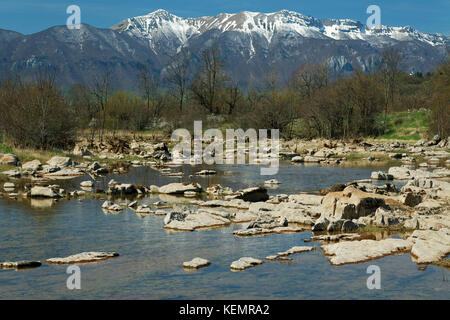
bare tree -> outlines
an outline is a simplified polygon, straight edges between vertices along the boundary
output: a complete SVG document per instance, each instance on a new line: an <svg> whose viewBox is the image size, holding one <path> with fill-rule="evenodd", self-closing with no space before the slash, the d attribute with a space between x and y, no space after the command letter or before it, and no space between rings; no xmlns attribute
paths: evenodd
<svg viewBox="0 0 450 320"><path fill-rule="evenodd" d="M93 94L96 100L96 103L100 113L101 119L101 124L100 126L99 139L102 143L105 127L107 111L107 107L111 91L111 73L108 67L105 72L100 75L95 77L94 81L91 87L92 94Z"/></svg>
<svg viewBox="0 0 450 320"><path fill-rule="evenodd" d="M301 65L295 72L291 82L293 89L298 91L302 97L311 97L316 90L327 86L329 82L328 66L327 66L326 62L319 64L312 64L308 62Z"/></svg>
<svg viewBox="0 0 450 320"><path fill-rule="evenodd" d="M236 83L232 83L226 90L225 102L228 106L229 107L228 114L230 114L231 115L241 101L242 99L242 94L240 90L238 85Z"/></svg>
<svg viewBox="0 0 450 320"><path fill-rule="evenodd" d="M139 76L139 82L138 86L143 93L143 97L146 103L146 116L145 123L148 124L159 117L161 112L162 101L159 92L160 85L160 81L151 73L149 66L145 65L141 70Z"/></svg>
<svg viewBox="0 0 450 320"><path fill-rule="evenodd" d="M220 109L218 101L219 93L223 85L228 80L222 69L223 67L223 63L220 58L218 47L215 45L208 49L205 49L202 53L202 64L199 71L197 73L193 83L192 82L191 89L195 98L199 103L199 104L207 109L209 113L220 113Z"/></svg>
<svg viewBox="0 0 450 320"><path fill-rule="evenodd" d="M172 62L169 64L167 71L167 81L172 84L175 88L175 95L177 98L180 112L182 111L186 96L188 84L188 72L190 64L191 58L190 52L186 49L182 49L178 55L172 58Z"/></svg>
<svg viewBox="0 0 450 320"><path fill-rule="evenodd" d="M395 99L395 93L398 85L397 84L399 76L401 70L400 65L402 58L400 52L396 49L391 48L384 51L381 58L381 64L379 70L383 87L384 97L384 125L387 126L387 114L389 110L389 107L393 107Z"/></svg>

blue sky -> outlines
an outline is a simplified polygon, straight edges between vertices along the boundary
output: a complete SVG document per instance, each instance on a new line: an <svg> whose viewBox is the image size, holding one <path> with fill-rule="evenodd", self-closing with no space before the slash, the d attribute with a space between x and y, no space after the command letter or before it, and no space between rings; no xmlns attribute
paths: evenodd
<svg viewBox="0 0 450 320"><path fill-rule="evenodd" d="M27 34L37 32L55 25L64 25L67 18L66 9L71 3L80 6L82 14L82 23L86 23L94 26L107 28L126 18L145 14L161 8L182 17L195 17L207 15L215 15L221 12L233 13L245 10L250 11L272 12L284 9L292 10L319 18L348 18L365 22L367 18L366 9L372 3L381 7L381 23L385 25L400 26L409 25L423 32L450 35L450 0L352 0L233 0L229 1L209 0L126 0L117 1L107 0L0 0L0 28L12 30Z"/></svg>

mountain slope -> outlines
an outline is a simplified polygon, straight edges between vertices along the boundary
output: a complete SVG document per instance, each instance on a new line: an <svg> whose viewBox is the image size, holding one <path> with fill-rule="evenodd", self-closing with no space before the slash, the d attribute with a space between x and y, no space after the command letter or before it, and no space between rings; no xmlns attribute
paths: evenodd
<svg viewBox="0 0 450 320"><path fill-rule="evenodd" d="M0 79L17 71L29 76L40 66L52 66L57 69L59 81L68 86L76 82L91 83L95 76L103 73L108 68L112 73L116 88L132 89L136 87L138 68L144 64L149 64L156 75L164 74L168 62L183 47L189 48L193 55L193 65L198 64L200 52L214 44L218 45L227 72L243 86L250 81L258 83L271 68L276 68L285 82L301 64L307 61L315 63L326 61L335 75L341 75L356 69L371 71L379 61L379 55L385 48L392 47L400 49L403 53L405 70L413 72L428 72L441 62L449 47L449 37L425 34L408 27L394 27L384 26L368 29L360 22L347 19L340 20L332 19L321 20L295 12L284 10L273 13L241 12L234 14L222 13L214 17L180 18L161 9L147 15L126 19L109 29L102 29L85 25L79 30L69 30L64 26L57 26L32 35L25 35L0 29Z"/></svg>

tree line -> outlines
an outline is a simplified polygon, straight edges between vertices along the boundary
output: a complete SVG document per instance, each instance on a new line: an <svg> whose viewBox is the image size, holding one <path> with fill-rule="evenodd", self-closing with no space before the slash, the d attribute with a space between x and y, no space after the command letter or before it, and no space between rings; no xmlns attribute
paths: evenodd
<svg viewBox="0 0 450 320"><path fill-rule="evenodd" d="M37 70L33 79L25 81L17 74L0 84L0 127L3 138L7 139L17 146L48 149L70 147L78 137L83 136L92 142L103 140L106 135L118 135L124 133L136 135L149 131L169 134L176 128L191 128L194 120L203 120L203 127L230 128L280 129L280 134L285 138L304 137L349 138L363 136L376 136L386 132L387 116L390 112L425 108L430 110L430 133L446 137L450 135L450 68L448 58L434 71L426 74L410 74L403 71L401 51L390 49L383 52L374 71L366 72L355 70L350 76L331 80L330 71L326 62L314 64L308 62L301 65L292 74L289 81L283 83L277 69L272 69L263 75L260 82L242 87L225 72L225 64L216 45L200 53L198 67L194 68L192 53L182 49L171 61L159 77L151 71L151 66L142 66L136 77L136 89L132 91L114 90L111 72L107 69L103 74L98 75L88 84L76 84L67 90L62 90L55 81L56 72L48 68Z"/></svg>

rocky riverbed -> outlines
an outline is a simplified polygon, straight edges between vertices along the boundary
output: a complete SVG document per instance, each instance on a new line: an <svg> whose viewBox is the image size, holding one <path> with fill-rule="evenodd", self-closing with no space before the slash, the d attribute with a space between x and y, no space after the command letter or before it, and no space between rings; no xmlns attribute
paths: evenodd
<svg viewBox="0 0 450 320"><path fill-rule="evenodd" d="M194 167L188 172L182 167L170 163L171 153L162 145L151 155L139 153L143 161L103 162L94 159L81 163L69 157L56 156L43 164L35 160L21 164L17 157L14 165L11 156L7 157L16 168L5 172L8 178L3 185L3 197L18 204L30 201L50 201L50 206L57 202L63 205L73 198L92 203L109 215L118 215L133 211L141 220L152 216L158 217L158 227L170 235L174 232L180 234L221 230L240 243L260 241L267 237L289 237L307 232L312 233L311 237L292 244L289 250L285 248L269 249L256 255L241 255L219 262L200 252L195 252L174 264L191 270L206 266L223 267L233 271L244 270L257 266L256 270L273 261L290 261L296 252L300 257L313 251L321 255L333 266L356 264L397 255L409 255L411 261L421 266L430 264L447 265L450 251L450 171L447 166L450 153L441 150L443 146L422 144L421 156L423 161L428 157L438 157L439 162L430 161L428 166L411 165L412 161L401 162L406 158L412 158L412 152L403 157L396 155L391 158L394 162L388 167L375 168L360 179L346 181L305 192L276 192L287 190L296 182L286 180L283 175L276 176L276 181L261 178L258 183L245 186L227 183L227 177L239 178L240 172L234 173L218 168L213 170ZM96 252L107 248L91 246L77 248L75 252L92 251L72 256L73 252L35 256L20 256L16 263L7 261L16 257L4 257L3 268L37 267L40 260L50 264L102 261L114 256L114 250L118 250L127 257L122 248L108 247L109 252ZM328 146L338 153L316 153L326 147L320 148L308 157L328 159L320 161L311 168L343 165L334 162L346 153L337 144ZM156 178L144 183L135 181L126 174L140 167L151 167L164 183ZM371 146L360 143L348 150L385 150L387 155L391 151L419 147L390 144ZM283 165L295 170L308 162L295 157L307 157L301 154L282 155L296 161ZM182 172L181 176L166 176L171 172ZM312 240L316 245L305 245ZM48 258L58 256L67 258ZM94 153L84 157L93 157Z"/></svg>

